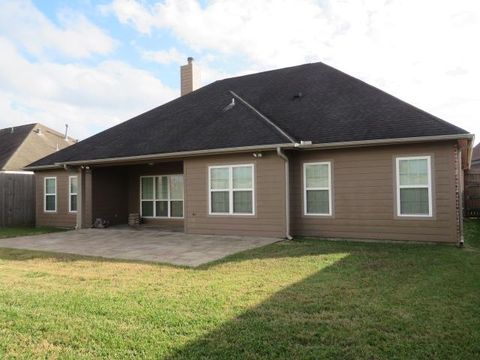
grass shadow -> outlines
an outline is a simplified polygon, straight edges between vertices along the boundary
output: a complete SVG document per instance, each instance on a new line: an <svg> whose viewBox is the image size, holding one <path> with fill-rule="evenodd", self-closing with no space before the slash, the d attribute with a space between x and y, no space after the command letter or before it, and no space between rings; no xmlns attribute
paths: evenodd
<svg viewBox="0 0 480 360"><path fill-rule="evenodd" d="M276 293L265 301L171 353L168 359L228 359L232 358L265 359L313 359L330 358L334 359L435 358L473 358L480 354L480 319L477 314L480 297L480 289L477 275L480 270L480 262L477 254L463 252L451 247L410 246L408 252L402 247L390 250L379 245L367 251L360 245L347 244L350 251L347 257ZM302 256L329 253L329 247L310 251L308 243ZM249 258L247 253L229 261L237 261Z"/></svg>
<svg viewBox="0 0 480 360"><path fill-rule="evenodd" d="M245 252L202 267L206 269L223 263L259 259L312 256L322 254L347 252L349 256L276 293L265 301L171 353L168 359L224 359L235 358L264 359L318 359L322 358L343 359L391 359L474 358L480 356L480 318L477 313L480 302L480 257L477 251L480 244L480 221L466 221L466 237L467 251L450 246L435 246L429 245L333 242L304 239L265 247L252 254Z"/></svg>

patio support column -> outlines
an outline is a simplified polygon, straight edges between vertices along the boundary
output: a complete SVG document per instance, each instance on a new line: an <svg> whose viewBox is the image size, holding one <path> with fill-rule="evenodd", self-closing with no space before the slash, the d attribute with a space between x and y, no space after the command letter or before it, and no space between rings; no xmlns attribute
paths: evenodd
<svg viewBox="0 0 480 360"><path fill-rule="evenodd" d="M83 201L84 193L83 189L84 177L84 173L83 166L78 167L77 182L77 206L76 225L76 229L81 229L83 226Z"/></svg>

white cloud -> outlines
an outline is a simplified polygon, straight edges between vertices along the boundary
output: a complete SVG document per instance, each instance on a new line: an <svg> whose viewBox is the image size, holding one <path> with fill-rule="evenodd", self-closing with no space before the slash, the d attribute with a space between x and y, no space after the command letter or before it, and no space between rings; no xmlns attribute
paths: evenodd
<svg viewBox="0 0 480 360"><path fill-rule="evenodd" d="M144 59L162 64L175 64L180 65L186 62L187 56L173 47L167 50L149 51L143 51L142 56Z"/></svg>
<svg viewBox="0 0 480 360"><path fill-rule="evenodd" d="M102 13L106 14L113 12L121 23L133 25L138 31L145 34L149 34L151 29L155 24L155 19L145 7L143 4L133 0L124 0L120 1L114 1L110 4L106 5L100 5L99 8Z"/></svg>
<svg viewBox="0 0 480 360"><path fill-rule="evenodd" d="M87 58L95 54L108 54L115 48L116 42L101 29L93 24L81 14L70 11L63 11L57 15L61 26L54 24L47 18L28 0L8 1L0 1L0 34L10 39L35 56L45 57L52 52L75 58Z"/></svg>
<svg viewBox="0 0 480 360"><path fill-rule="evenodd" d="M109 6L121 22L130 24L142 33L150 33L156 29L167 29L186 45L198 52L208 52L243 60L254 71L316 61L323 61L372 84L434 114L480 135L480 123L475 107L480 101L478 86L480 82L480 50L477 44L480 31L480 3L476 0L457 0L453 6L451 1L441 0L408 1L402 0L352 0L319 2L311 0L298 0L240 1L233 0L211 1L202 7L196 0L167 0L148 7L137 1L115 0ZM209 77L222 76L225 72L208 67L207 73Z"/></svg>
<svg viewBox="0 0 480 360"><path fill-rule="evenodd" d="M0 128L22 123L39 122L57 129L63 129L65 123L69 123L72 136L82 138L92 134L92 132L102 130L156 106L175 97L176 93L148 72L118 61L104 61L93 67L75 64L61 64L50 62L37 63L26 60L7 39L0 37L0 115Z"/></svg>

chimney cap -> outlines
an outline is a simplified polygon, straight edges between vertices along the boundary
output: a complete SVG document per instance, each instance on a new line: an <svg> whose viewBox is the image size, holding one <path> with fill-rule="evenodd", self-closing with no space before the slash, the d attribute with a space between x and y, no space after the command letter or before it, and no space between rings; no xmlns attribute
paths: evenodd
<svg viewBox="0 0 480 360"><path fill-rule="evenodd" d="M194 60L194 58L192 57L188 57L187 60L189 64L193 62Z"/></svg>

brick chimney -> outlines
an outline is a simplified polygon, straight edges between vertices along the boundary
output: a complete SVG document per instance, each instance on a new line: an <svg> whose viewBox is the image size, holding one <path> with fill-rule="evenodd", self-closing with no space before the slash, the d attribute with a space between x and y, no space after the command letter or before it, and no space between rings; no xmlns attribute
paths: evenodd
<svg viewBox="0 0 480 360"><path fill-rule="evenodd" d="M200 86L200 71L198 67L194 63L193 57L187 57L188 64L181 66L180 70L181 76L181 96L185 95L199 88Z"/></svg>

